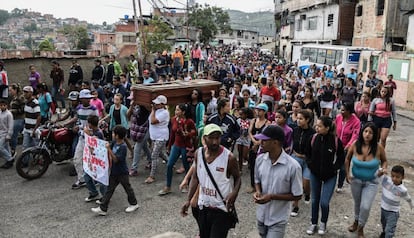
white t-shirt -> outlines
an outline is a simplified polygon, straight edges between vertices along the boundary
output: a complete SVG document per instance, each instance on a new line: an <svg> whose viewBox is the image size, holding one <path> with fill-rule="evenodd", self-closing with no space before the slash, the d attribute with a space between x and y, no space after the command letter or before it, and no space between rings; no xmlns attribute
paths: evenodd
<svg viewBox="0 0 414 238"><path fill-rule="evenodd" d="M253 85L248 86L247 84L243 84L241 92L242 91L246 89L248 89L250 91L250 95L252 96L256 96L257 94L257 90L255 86Z"/></svg>
<svg viewBox="0 0 414 238"><path fill-rule="evenodd" d="M149 131L151 140L165 140L165 141L169 139L169 130L168 126L170 118L169 113L166 109L159 109L155 111L155 116L159 123L155 124L151 124L151 114L149 117Z"/></svg>

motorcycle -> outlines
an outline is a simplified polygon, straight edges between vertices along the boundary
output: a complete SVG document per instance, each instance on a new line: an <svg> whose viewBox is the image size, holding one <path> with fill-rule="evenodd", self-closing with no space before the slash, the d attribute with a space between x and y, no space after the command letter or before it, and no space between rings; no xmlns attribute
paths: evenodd
<svg viewBox="0 0 414 238"><path fill-rule="evenodd" d="M47 170L49 166L53 161L57 162L61 162L72 158L71 153L72 144L75 136L71 129L65 128L61 128L48 121L44 126L40 127L35 133L39 140L38 145L25 149L22 153L16 160L16 169L18 174L22 177L29 180L36 179L42 176Z"/></svg>

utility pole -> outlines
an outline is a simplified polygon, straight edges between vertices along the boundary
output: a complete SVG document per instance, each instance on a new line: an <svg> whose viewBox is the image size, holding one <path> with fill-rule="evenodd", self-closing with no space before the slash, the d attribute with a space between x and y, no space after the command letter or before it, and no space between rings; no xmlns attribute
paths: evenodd
<svg viewBox="0 0 414 238"><path fill-rule="evenodd" d="M146 35L144 29L144 22L143 17L141 4L141 0L138 0L138 4L140 17L140 27L141 25L140 31L142 35L143 43L144 53L143 60L143 64L145 64L147 54L146 39Z"/></svg>
<svg viewBox="0 0 414 238"><path fill-rule="evenodd" d="M188 41L189 37L189 0L187 0L186 3L186 17L187 15L186 19L187 17L186 26L186 37Z"/></svg>
<svg viewBox="0 0 414 238"><path fill-rule="evenodd" d="M139 62L138 65L138 75L141 76L142 76L143 63L142 50L141 41L140 36L139 38L140 32L138 23L137 8L135 2L135 0L132 0L132 5L134 9L134 18L135 32L137 47L137 57Z"/></svg>

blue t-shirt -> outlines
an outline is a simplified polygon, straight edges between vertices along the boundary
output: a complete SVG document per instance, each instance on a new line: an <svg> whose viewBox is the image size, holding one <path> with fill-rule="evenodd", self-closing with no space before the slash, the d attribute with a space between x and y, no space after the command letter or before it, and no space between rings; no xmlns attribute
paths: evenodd
<svg viewBox="0 0 414 238"><path fill-rule="evenodd" d="M154 79L150 77L146 79L144 77L143 84L146 85L144 84L149 84L154 83Z"/></svg>
<svg viewBox="0 0 414 238"><path fill-rule="evenodd" d="M112 142L111 147L112 151L118 160L117 162L113 161L112 164L111 171L111 175L128 175L128 169L126 161L127 149L125 142L121 144L117 144L116 142Z"/></svg>
<svg viewBox="0 0 414 238"><path fill-rule="evenodd" d="M38 100L40 108L40 114L42 118L48 118L49 116L49 103L52 103L52 98L50 94L51 93L46 92L46 93L40 96L39 96Z"/></svg>

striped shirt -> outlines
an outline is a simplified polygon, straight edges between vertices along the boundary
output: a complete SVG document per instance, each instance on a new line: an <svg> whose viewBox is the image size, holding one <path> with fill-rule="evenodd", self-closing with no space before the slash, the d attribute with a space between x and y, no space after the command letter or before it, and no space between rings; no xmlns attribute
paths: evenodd
<svg viewBox="0 0 414 238"><path fill-rule="evenodd" d="M413 201L408 193L407 189L403 184L397 185L394 184L389 176L384 175L383 177L382 184L383 189L382 192L381 207L385 210L395 212L399 212L400 208L400 200L402 199L406 200L409 203L411 210L413 206Z"/></svg>
<svg viewBox="0 0 414 238"><path fill-rule="evenodd" d="M31 100L26 103L24 108L25 116L25 131L31 133L35 127L37 122L37 119L40 114L40 107L37 99L33 98Z"/></svg>
<svg viewBox="0 0 414 238"><path fill-rule="evenodd" d="M81 104L76 108L78 117L78 121L80 125L80 128L85 128L83 127L87 126L87 120L88 116L93 115L99 116L99 115L98 111L95 106L91 105L85 107Z"/></svg>

